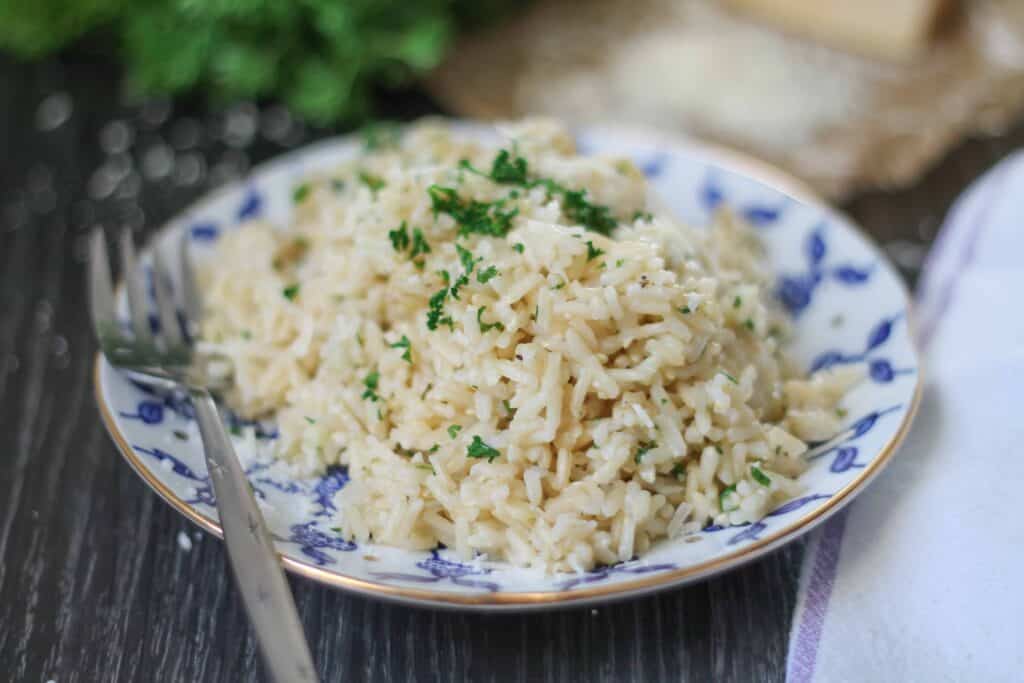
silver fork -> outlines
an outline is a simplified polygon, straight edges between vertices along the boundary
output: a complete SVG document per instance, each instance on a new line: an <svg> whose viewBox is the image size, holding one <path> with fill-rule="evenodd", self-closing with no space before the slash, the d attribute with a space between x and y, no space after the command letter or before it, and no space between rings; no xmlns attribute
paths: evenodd
<svg viewBox="0 0 1024 683"><path fill-rule="evenodd" d="M271 678L277 683L316 683L317 675L295 606L263 517L222 422L208 384L194 371L194 351L190 341L199 320L200 306L188 251L187 234L180 239L177 252L181 275L185 320L182 326L171 290L170 268L159 248L153 249L152 276L160 333L152 334L144 287L131 233L123 230L118 244L130 315L130 332L122 329L116 317L115 299L103 230L97 227L91 236L88 281L93 326L106 360L131 377L161 391L185 391L189 396L195 410L231 567Z"/></svg>

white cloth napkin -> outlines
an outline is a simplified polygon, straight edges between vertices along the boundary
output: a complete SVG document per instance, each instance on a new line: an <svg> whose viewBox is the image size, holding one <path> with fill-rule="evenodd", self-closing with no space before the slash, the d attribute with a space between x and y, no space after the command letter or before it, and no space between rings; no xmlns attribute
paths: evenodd
<svg viewBox="0 0 1024 683"><path fill-rule="evenodd" d="M805 560L790 641L787 675L788 683L867 681L876 683L922 681L1024 681L1024 463L1024 151L1010 157L975 183L954 206L923 271L916 311L916 329L924 354L925 393L917 419L907 441L886 469L848 508L815 532Z"/></svg>

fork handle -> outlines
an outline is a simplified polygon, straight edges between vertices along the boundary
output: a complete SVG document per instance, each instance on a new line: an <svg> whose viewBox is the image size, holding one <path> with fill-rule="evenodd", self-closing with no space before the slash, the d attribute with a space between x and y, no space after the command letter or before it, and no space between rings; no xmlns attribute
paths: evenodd
<svg viewBox="0 0 1024 683"><path fill-rule="evenodd" d="M293 599L262 514L256 503L248 480L238 460L210 393L202 388L190 388L207 464L214 490L225 543L234 575L271 679L276 683L316 683L318 679Z"/></svg>

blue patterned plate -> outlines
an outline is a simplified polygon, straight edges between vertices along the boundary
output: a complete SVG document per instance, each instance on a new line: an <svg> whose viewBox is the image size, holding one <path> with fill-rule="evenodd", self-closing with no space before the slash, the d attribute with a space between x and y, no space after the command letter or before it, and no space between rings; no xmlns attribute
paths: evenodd
<svg viewBox="0 0 1024 683"><path fill-rule="evenodd" d="M291 571L353 592L410 603L449 607L521 609L622 598L701 579L751 560L801 535L849 502L883 467L906 432L917 405L920 384L918 361L910 334L908 293L889 262L844 218L824 205L799 183L768 167L726 151L635 129L591 128L578 134L582 153L615 153L635 158L668 208L689 224L704 225L717 205L730 205L759 230L777 275L777 295L797 320L793 356L809 370L855 362L866 362L870 376L844 400L848 420L840 434L811 450L811 468L802 477L805 493L770 512L762 521L740 527L710 527L688 538L662 542L638 560L574 575L548 575L485 561L461 563L444 550L425 553L348 542L332 530L333 496L348 480L343 468L333 468L317 479L295 481L277 471L273 463L250 465L247 473L264 510L286 567ZM96 394L106 426L128 463L169 503L205 530L220 535L213 495L189 405L183 401L155 396L121 376L100 358L95 370ZM192 206L157 235L156 248L171 248L173 237L187 230L198 256L242 220L259 216L282 224L289 219L292 186L307 172L330 167L360 151L356 140L330 140L283 156L257 169L247 181L218 192ZM239 451L276 436L272 425L254 425L235 440ZM481 128L465 126L468 135L486 135Z"/></svg>

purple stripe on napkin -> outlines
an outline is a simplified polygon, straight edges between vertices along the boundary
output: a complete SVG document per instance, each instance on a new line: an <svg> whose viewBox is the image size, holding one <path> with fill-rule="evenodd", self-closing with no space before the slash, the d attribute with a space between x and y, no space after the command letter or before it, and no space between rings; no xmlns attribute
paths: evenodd
<svg viewBox="0 0 1024 683"><path fill-rule="evenodd" d="M787 679L790 683L810 683L813 678L818 646L824 624L825 616L835 579L842 539L846 523L846 511L841 511L825 523L815 550L812 569L806 588L806 594L802 618L788 664Z"/></svg>

